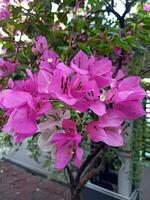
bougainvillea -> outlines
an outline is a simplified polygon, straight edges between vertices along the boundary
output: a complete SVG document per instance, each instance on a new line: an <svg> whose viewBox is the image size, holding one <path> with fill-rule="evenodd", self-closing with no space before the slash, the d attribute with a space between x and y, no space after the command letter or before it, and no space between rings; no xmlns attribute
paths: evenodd
<svg viewBox="0 0 150 200"><path fill-rule="evenodd" d="M123 146L122 126L125 120L133 120L146 114L141 104L141 100L145 97L146 93L140 86L140 77L134 76L126 77L122 71L118 71L117 76L113 79L112 62L106 57L102 57L92 54L91 56L87 56L83 51L79 51L72 59L69 66L59 59L58 54L48 49L48 43L45 37L39 36L33 46L32 51L40 56L37 60L37 64L39 64L39 70L33 74L27 69L27 78L23 80L19 80L15 81L9 80L8 84L9 88L1 91L0 100L0 107L5 110L8 120L2 131L12 134L16 142L20 142L25 138L33 136L37 131L39 125L39 131L42 132L39 141L41 147L46 137L45 149L54 145L56 148L56 168L64 168L72 159L74 153L75 155L75 165L79 167L81 165L83 152L79 146L87 135L93 142L97 142L102 141L111 146ZM96 121L91 121L88 125L87 123L83 133L77 133L77 128L75 122L71 120L71 116L74 112L94 114L97 119ZM54 112L57 107L56 101L58 104L63 104L63 109L59 108L59 112ZM38 123L43 119L46 122ZM70 110L70 114L64 114Z"/></svg>
<svg viewBox="0 0 150 200"><path fill-rule="evenodd" d="M150 12L150 4L146 4L143 6L143 10Z"/></svg>

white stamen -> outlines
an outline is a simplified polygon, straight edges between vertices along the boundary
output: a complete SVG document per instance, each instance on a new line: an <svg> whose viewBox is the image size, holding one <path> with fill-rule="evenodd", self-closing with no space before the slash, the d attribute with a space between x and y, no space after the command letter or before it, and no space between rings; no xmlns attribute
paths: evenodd
<svg viewBox="0 0 150 200"><path fill-rule="evenodd" d="M106 99L106 97L103 93L100 97L100 101L104 102Z"/></svg>
<svg viewBox="0 0 150 200"><path fill-rule="evenodd" d="M48 61L50 63L54 62L53 61L53 59L52 58L48 58L47 62Z"/></svg>

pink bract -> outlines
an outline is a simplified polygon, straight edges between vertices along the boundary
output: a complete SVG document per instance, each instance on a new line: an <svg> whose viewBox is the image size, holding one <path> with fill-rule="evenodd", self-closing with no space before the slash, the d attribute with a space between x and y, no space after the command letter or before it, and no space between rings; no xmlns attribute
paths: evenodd
<svg viewBox="0 0 150 200"><path fill-rule="evenodd" d="M150 4L146 4L143 6L143 10L150 12Z"/></svg>
<svg viewBox="0 0 150 200"><path fill-rule="evenodd" d="M46 70L50 72L52 72L56 67L56 65L60 62L58 61L59 57L58 54L57 54L54 52L50 50L48 50L46 49L43 53L41 57L40 56L40 61L39 68L42 69Z"/></svg>
<svg viewBox="0 0 150 200"><path fill-rule="evenodd" d="M41 122L38 126L38 132L42 132L41 133L38 140L38 144L41 150L45 152L47 152L51 151L52 147L51 142L51 140L53 136L53 132L56 132L57 130L56 126L57 127L62 128L62 123L64 119L68 119L70 118L70 114L69 110L65 111L62 109L54 109L47 113L47 120L43 122Z"/></svg>
<svg viewBox="0 0 150 200"><path fill-rule="evenodd" d="M17 68L17 63L14 63L10 61L7 61L2 58L0 58L0 79L4 78L5 77L10 76L14 71L15 73L16 66Z"/></svg>
<svg viewBox="0 0 150 200"><path fill-rule="evenodd" d="M48 43L45 37L44 36L40 36L36 38L34 46L32 48L32 52L37 54L38 53L42 54L45 50L48 50Z"/></svg>
<svg viewBox="0 0 150 200"><path fill-rule="evenodd" d="M97 59L94 55L90 57L87 56L84 52L80 51L74 56L74 57L71 62L71 68L73 69L78 73L82 75L86 75L90 78L88 79L94 80L96 81L98 88L102 88L106 87L110 84L111 80L112 72L112 65L111 61L106 58Z"/></svg>
<svg viewBox="0 0 150 200"><path fill-rule="evenodd" d="M51 141L51 143L55 145L56 147L56 156L55 167L59 169L63 169L73 158L74 157L75 157L75 161L74 162L75 166L80 167L83 154L83 151L79 146L80 141L81 143L82 137L81 135L77 133L77 130L75 122L71 120L65 119L67 120L63 120L63 124L62 125L64 129L64 130L56 132L53 137Z"/></svg>
<svg viewBox="0 0 150 200"><path fill-rule="evenodd" d="M87 127L87 130L89 138L94 142L99 142L101 141L111 146L122 146L123 144L123 138L121 134L121 126L124 121L124 117L121 112L118 111L113 109L107 110L107 113L102 116L99 120L100 121L94 121L89 123Z"/></svg>
<svg viewBox="0 0 150 200"><path fill-rule="evenodd" d="M49 103L49 99L46 95L38 93L37 82L37 77L32 75L32 74L28 69L27 73L28 71L29 78L23 80L12 82L14 81L9 81L9 83L10 89L5 90L1 91L0 98L0 107L7 111L6 114L9 118L7 124L5 125L3 130L8 133L12 134L16 142L20 142L23 139L27 137L31 137L36 132L37 128L37 124L36 120L38 119L51 109L51 104Z"/></svg>
<svg viewBox="0 0 150 200"><path fill-rule="evenodd" d="M126 117L126 119L132 120L133 119L137 119L137 118L145 115L146 113L144 110L142 104L141 106L141 101L143 100L146 95L146 93L144 89L140 87L140 77L136 76L131 76L127 78L123 78L123 72L122 74L120 70L119 73L116 77L116 80L113 81L112 88L109 90L108 91L106 97L106 102L111 103L109 102L113 103L114 108L123 112Z"/></svg>

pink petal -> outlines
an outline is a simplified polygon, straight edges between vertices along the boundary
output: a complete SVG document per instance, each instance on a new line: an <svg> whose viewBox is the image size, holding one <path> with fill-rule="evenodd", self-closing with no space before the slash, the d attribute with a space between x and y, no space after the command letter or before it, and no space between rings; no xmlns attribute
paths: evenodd
<svg viewBox="0 0 150 200"><path fill-rule="evenodd" d="M90 72L92 75L93 76L101 76L111 71L112 67L112 63L109 59L108 61L108 58L103 58L101 59L96 61L92 64L90 66Z"/></svg>
<svg viewBox="0 0 150 200"><path fill-rule="evenodd" d="M70 145L68 144L64 144L66 145L63 145L57 148L56 151L56 156L55 167L58 169L62 169L66 167L67 165L71 160L73 156L72 149L70 149Z"/></svg>
<svg viewBox="0 0 150 200"><path fill-rule="evenodd" d="M106 136L103 140L103 142L110 146L117 146L115 147L119 146L123 146L123 139L122 135L121 135L117 132L109 130L105 130L106 132L107 138Z"/></svg>
<svg viewBox="0 0 150 200"><path fill-rule="evenodd" d="M108 86L111 82L111 78L109 77L110 78L103 76L95 76L94 79L95 79L97 84L99 88L103 88Z"/></svg>
<svg viewBox="0 0 150 200"><path fill-rule="evenodd" d="M1 104L3 107L8 109L18 107L16 106L20 106L26 103L28 103L28 105L30 105L33 109L34 105L34 104L31 94L30 94L26 92L19 91L9 90L3 90L1 93L1 99L0 97Z"/></svg>
<svg viewBox="0 0 150 200"><path fill-rule="evenodd" d="M76 124L73 120L68 119L64 119L62 123L63 128L64 128L66 133L69 133L74 134L72 133L77 133L77 129Z"/></svg>
<svg viewBox="0 0 150 200"><path fill-rule="evenodd" d="M97 121L92 121L94 122L90 122L87 127L87 129L88 135L93 142L97 142L102 141L106 138L106 134L104 130L103 129L99 127L99 122Z"/></svg>
<svg viewBox="0 0 150 200"><path fill-rule="evenodd" d="M88 70L82 69L81 69L76 65L73 63L71 64L71 68L77 72L78 73L82 75L87 75L88 74Z"/></svg>
<svg viewBox="0 0 150 200"><path fill-rule="evenodd" d="M49 88L51 84L52 79L52 75L47 71L43 70L40 70L38 74L38 89L40 93L49 93Z"/></svg>
<svg viewBox="0 0 150 200"><path fill-rule="evenodd" d="M104 103L100 102L100 100L93 102L89 107L94 113L100 116L104 115L106 112L106 105Z"/></svg>
<svg viewBox="0 0 150 200"><path fill-rule="evenodd" d="M36 132L37 130L37 126L36 122L35 115L28 110L27 106L23 106L18 109L17 109L15 114L13 118L13 127L15 132L18 133L26 135L24 134L26 134L30 136Z"/></svg>
<svg viewBox="0 0 150 200"><path fill-rule="evenodd" d="M49 102L45 101L46 102L42 102L38 104L39 106L39 108L38 106L36 110L37 116L40 116L49 112L52 108L52 106Z"/></svg>
<svg viewBox="0 0 150 200"><path fill-rule="evenodd" d="M120 82L118 87L120 91L121 90L130 90L135 87L138 86L139 86L140 81L140 77L136 76L131 76L125 79Z"/></svg>
<svg viewBox="0 0 150 200"><path fill-rule="evenodd" d="M119 126L124 122L125 118L124 114L118 110L114 109L108 109L106 114L105 114L100 118L99 125L101 127L114 127L118 126L117 127Z"/></svg>
<svg viewBox="0 0 150 200"><path fill-rule="evenodd" d="M143 108L142 104L138 101L128 101L130 102L125 102L117 104L114 105L114 108L119 110L120 111L125 115L126 119L131 120L136 119L145 115L146 115L146 113Z"/></svg>
<svg viewBox="0 0 150 200"><path fill-rule="evenodd" d="M83 156L84 153L82 148L81 148L77 146L76 149L76 154L75 161L74 162L76 167L77 165L78 169L81 165L81 160Z"/></svg>
<svg viewBox="0 0 150 200"><path fill-rule="evenodd" d="M72 106L73 108L81 112L86 112L89 107L89 102L84 100L85 99L80 100L79 98L79 101Z"/></svg>
<svg viewBox="0 0 150 200"><path fill-rule="evenodd" d="M14 132L13 131L13 119L16 113L16 110L14 110L10 115L8 120L6 124L5 124L3 128L3 132L10 133Z"/></svg>
<svg viewBox="0 0 150 200"><path fill-rule="evenodd" d="M89 60L88 56L82 51L79 51L73 58L71 62L71 68L72 68L77 72L80 74L86 74L88 73L87 69L88 71Z"/></svg>
<svg viewBox="0 0 150 200"><path fill-rule="evenodd" d="M56 68L59 69L61 69L66 75L70 75L73 71L70 67L68 67L62 62L58 64L57 64Z"/></svg>

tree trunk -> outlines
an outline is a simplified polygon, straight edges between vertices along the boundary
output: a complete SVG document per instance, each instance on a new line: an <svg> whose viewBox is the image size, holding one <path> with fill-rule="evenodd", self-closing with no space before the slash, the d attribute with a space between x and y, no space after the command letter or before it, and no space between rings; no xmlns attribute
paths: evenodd
<svg viewBox="0 0 150 200"><path fill-rule="evenodd" d="M76 187L75 187L71 189L71 200L81 200L80 197L80 192L77 192Z"/></svg>

